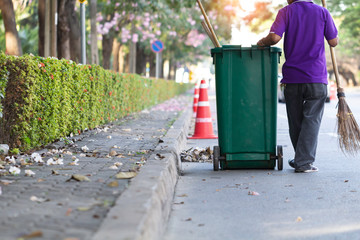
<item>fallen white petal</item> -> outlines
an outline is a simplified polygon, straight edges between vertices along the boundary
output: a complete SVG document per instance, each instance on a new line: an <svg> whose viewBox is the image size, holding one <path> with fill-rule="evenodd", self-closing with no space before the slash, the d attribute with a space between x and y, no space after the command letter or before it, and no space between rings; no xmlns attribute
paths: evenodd
<svg viewBox="0 0 360 240"><path fill-rule="evenodd" d="M115 162L114 165L118 167L123 165L123 163L119 162Z"/></svg>
<svg viewBox="0 0 360 240"><path fill-rule="evenodd" d="M74 159L72 163L68 164L71 165L79 165L78 161L79 163L79 159L75 158L77 159Z"/></svg>
<svg viewBox="0 0 360 240"><path fill-rule="evenodd" d="M16 160L15 160L14 156L9 157L9 156L5 158L5 161L9 162L13 164L16 164Z"/></svg>
<svg viewBox="0 0 360 240"><path fill-rule="evenodd" d="M31 176L29 177L36 175L34 174L36 173L31 170L25 170L25 176Z"/></svg>
<svg viewBox="0 0 360 240"><path fill-rule="evenodd" d="M56 154L60 151L56 149L52 149L51 152L54 154Z"/></svg>
<svg viewBox="0 0 360 240"><path fill-rule="evenodd" d="M64 159L60 158L56 160L56 164L59 165L63 165L63 160Z"/></svg>
<svg viewBox="0 0 360 240"><path fill-rule="evenodd" d="M43 163L44 161L43 162L42 158L39 153L34 152L33 154L32 152L31 159L32 160L37 163Z"/></svg>
<svg viewBox="0 0 360 240"><path fill-rule="evenodd" d="M115 165L113 165L108 168L110 169L117 170L119 168Z"/></svg>
<svg viewBox="0 0 360 240"><path fill-rule="evenodd" d="M84 152L88 152L89 150L89 149L86 145L82 147L81 146L81 150Z"/></svg>
<svg viewBox="0 0 360 240"><path fill-rule="evenodd" d="M10 173L14 175L20 174L21 170L19 168L12 166L11 166L9 170Z"/></svg>
<svg viewBox="0 0 360 240"><path fill-rule="evenodd" d="M53 158L49 158L51 159L48 159L46 164L49 165L54 165L55 162Z"/></svg>
<svg viewBox="0 0 360 240"><path fill-rule="evenodd" d="M41 203L47 201L47 199L43 198L39 198L35 196L31 196L30 199L32 201Z"/></svg>

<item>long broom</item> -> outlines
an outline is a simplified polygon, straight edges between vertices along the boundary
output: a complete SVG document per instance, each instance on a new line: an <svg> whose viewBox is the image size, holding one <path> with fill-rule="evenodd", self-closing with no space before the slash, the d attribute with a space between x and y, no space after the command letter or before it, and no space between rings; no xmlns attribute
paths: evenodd
<svg viewBox="0 0 360 240"><path fill-rule="evenodd" d="M212 41L214 41L215 48L216 47L221 47L221 46L214 31L209 19L204 9L200 0L197 0L197 2L202 13L206 24L208 28L206 28L203 26L205 30L209 36ZM209 32L206 31L209 30Z"/></svg>
<svg viewBox="0 0 360 240"><path fill-rule="evenodd" d="M345 100L345 95L344 90L341 86L339 78L339 74L338 70L337 63L335 56L335 52L333 47L329 46L330 48L331 57L336 80L338 101L337 126L338 137L339 145L341 149L344 153L348 153L354 156L360 149L360 130L358 125L348 105ZM323 7L326 8L326 4L325 0L322 0Z"/></svg>

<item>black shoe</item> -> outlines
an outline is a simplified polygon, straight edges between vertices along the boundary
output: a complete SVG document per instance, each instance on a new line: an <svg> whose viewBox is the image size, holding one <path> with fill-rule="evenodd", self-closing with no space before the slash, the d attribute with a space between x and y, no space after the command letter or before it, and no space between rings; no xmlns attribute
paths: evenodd
<svg viewBox="0 0 360 240"><path fill-rule="evenodd" d="M290 159L289 161L288 159L288 163L290 167L295 168L295 166L294 159Z"/></svg>
<svg viewBox="0 0 360 240"><path fill-rule="evenodd" d="M308 169L295 169L295 172L300 173L305 173L318 172L318 168L310 164L310 168Z"/></svg>

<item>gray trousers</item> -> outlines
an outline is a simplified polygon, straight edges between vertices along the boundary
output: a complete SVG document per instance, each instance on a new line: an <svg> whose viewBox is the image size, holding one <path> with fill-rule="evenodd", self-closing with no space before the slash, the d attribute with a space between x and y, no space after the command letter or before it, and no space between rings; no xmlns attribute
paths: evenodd
<svg viewBox="0 0 360 240"><path fill-rule="evenodd" d="M295 162L295 168L301 170L307 170L315 160L318 137L320 127L324 109L324 106L327 94L327 85L320 83L310 83L308 84L286 84L284 92L289 126L289 132L291 140L295 153L294 164Z"/></svg>

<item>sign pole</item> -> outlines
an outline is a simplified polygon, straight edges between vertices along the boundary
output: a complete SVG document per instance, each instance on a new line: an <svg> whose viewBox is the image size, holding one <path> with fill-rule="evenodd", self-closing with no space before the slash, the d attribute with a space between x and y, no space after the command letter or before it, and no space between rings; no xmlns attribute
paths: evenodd
<svg viewBox="0 0 360 240"><path fill-rule="evenodd" d="M86 63L86 43L85 26L85 3L80 1L80 9L81 27L81 63L85 65Z"/></svg>
<svg viewBox="0 0 360 240"><path fill-rule="evenodd" d="M151 44L151 48L154 53L156 53L156 72L155 77L158 78L160 77L161 68L162 60L162 56L161 52L162 52L164 48L164 44L159 40L156 40Z"/></svg>
<svg viewBox="0 0 360 240"><path fill-rule="evenodd" d="M156 54L156 78L159 78L160 76L160 54L158 51Z"/></svg>

